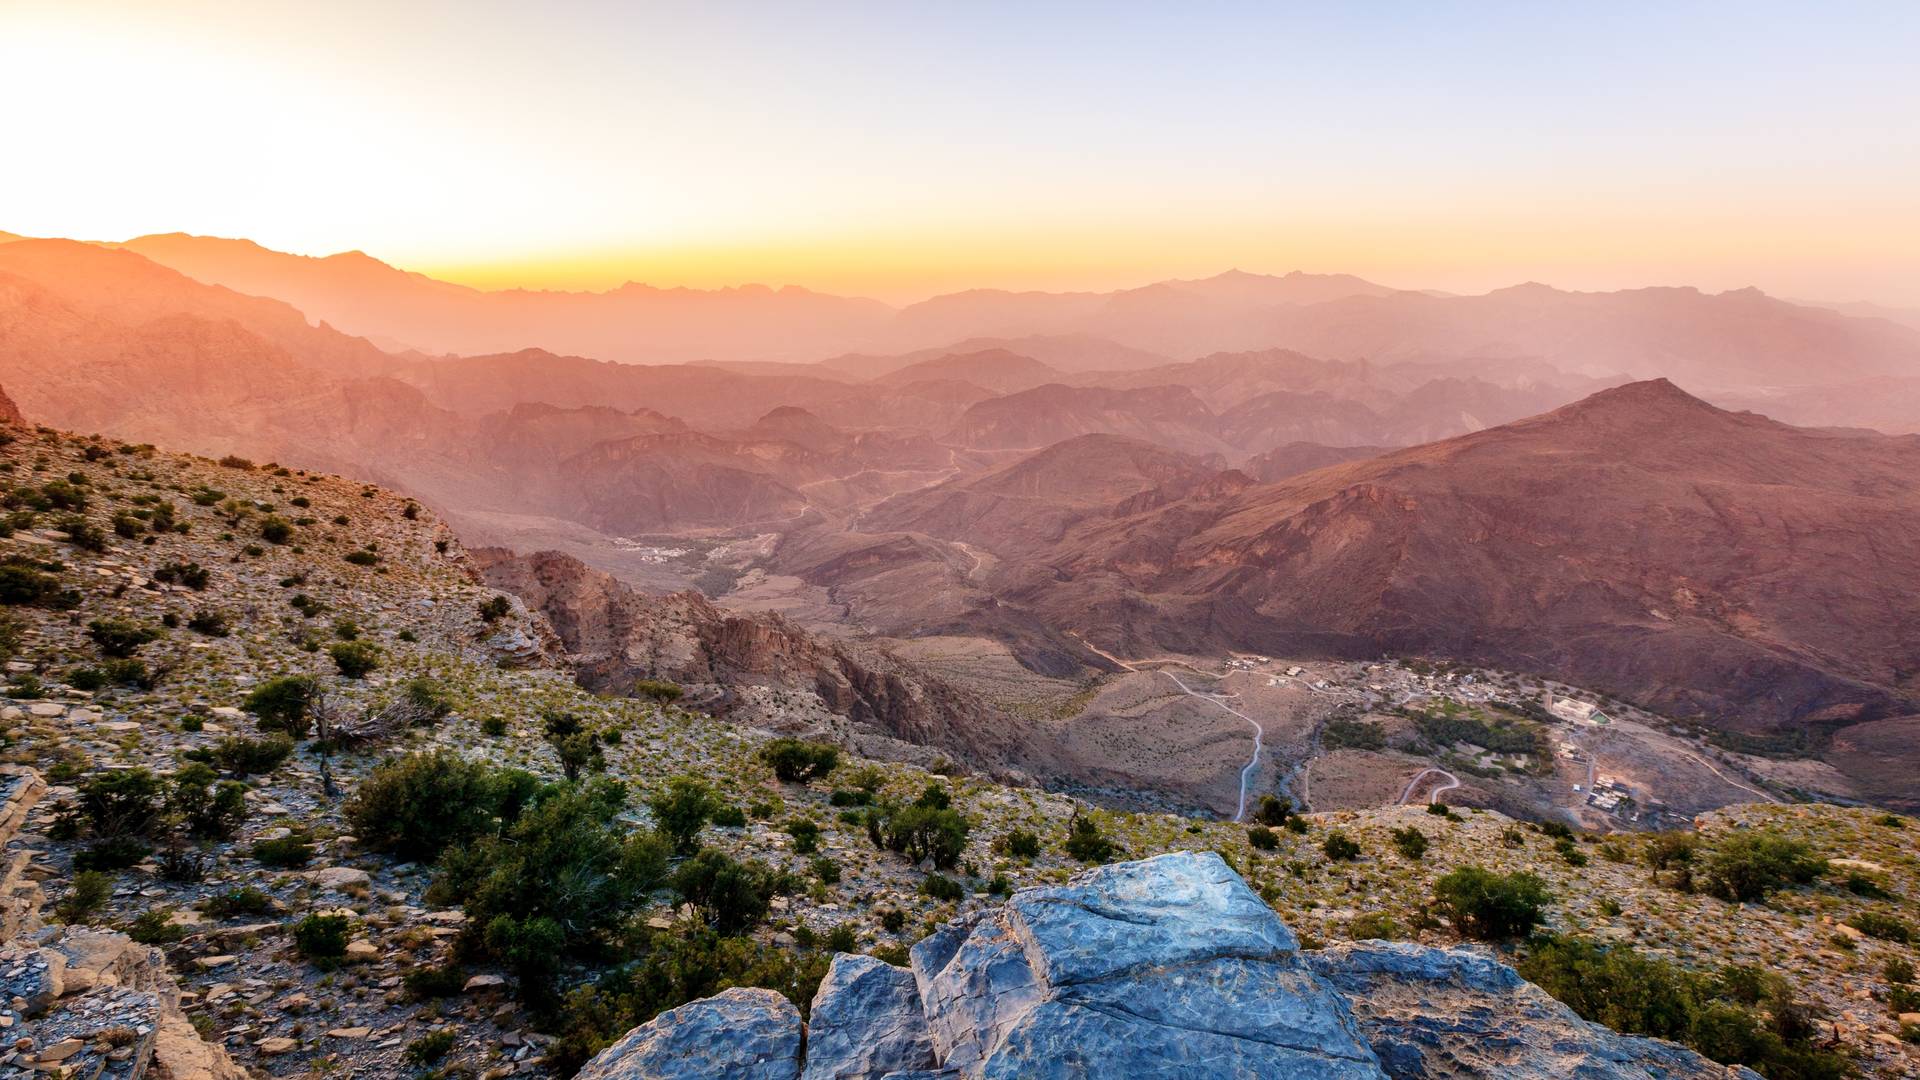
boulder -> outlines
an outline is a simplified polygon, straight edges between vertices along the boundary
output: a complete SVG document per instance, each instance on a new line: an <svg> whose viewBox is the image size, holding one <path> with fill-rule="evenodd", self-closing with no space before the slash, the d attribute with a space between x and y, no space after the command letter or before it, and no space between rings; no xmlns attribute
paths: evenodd
<svg viewBox="0 0 1920 1080"><path fill-rule="evenodd" d="M1469 948L1438 949L1404 943L1364 942L1331 947L1309 954L1308 965L1347 998L1360 1027L1393 1079L1493 1075L1508 1080L1648 1080L1761 1080L1749 1069L1718 1064L1673 1043L1619 1034L1588 1021L1484 952Z"/></svg>
<svg viewBox="0 0 1920 1080"><path fill-rule="evenodd" d="M732 988L716 996L673 1009L635 1029L591 1060L576 1075L576 1080L799 1080L802 1024L797 1009L780 994L766 989Z"/></svg>
<svg viewBox="0 0 1920 1080"><path fill-rule="evenodd" d="M1176 853L1097 869L1062 887L1021 890L997 913L934 935L914 947L911 958L941 1064L981 1078L1050 1078L1103 1074L1142 1078L1207 1076L1312 1080L1369 1080L1385 1075L1337 994L1303 965L1294 936L1216 853Z"/></svg>
<svg viewBox="0 0 1920 1080"><path fill-rule="evenodd" d="M930 1069L936 1063L920 996L913 973L866 955L842 954L835 957L811 1004L803 1080L875 1080L904 1071Z"/></svg>

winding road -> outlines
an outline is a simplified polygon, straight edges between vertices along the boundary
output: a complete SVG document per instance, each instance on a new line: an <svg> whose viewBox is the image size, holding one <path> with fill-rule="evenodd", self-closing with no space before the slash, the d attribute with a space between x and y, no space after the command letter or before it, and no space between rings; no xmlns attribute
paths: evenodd
<svg viewBox="0 0 1920 1080"><path fill-rule="evenodd" d="M1171 672L1161 669L1157 672L1165 675L1181 690L1188 695L1210 703L1247 722L1255 731L1253 753L1240 774L1238 805L1234 822L1244 821L1249 786L1258 767L1263 748L1264 728L1259 722L1250 716L1226 704L1214 695L1193 690ZM1131 672L1138 672L1142 670L1134 664L1109 653L1076 634L1076 638L1090 650ZM1184 661L1168 661L1190 667Z"/></svg>
<svg viewBox="0 0 1920 1080"><path fill-rule="evenodd" d="M1403 791L1396 805L1406 805L1421 782L1430 775L1444 776L1448 782L1435 788L1429 793L1428 803L1437 802L1440 794L1460 787L1461 783L1455 775L1445 770L1430 767L1415 775Z"/></svg>

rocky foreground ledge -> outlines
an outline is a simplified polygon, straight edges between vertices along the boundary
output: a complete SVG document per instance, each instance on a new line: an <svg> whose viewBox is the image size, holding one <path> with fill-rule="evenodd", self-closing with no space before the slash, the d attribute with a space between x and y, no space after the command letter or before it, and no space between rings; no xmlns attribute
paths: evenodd
<svg viewBox="0 0 1920 1080"><path fill-rule="evenodd" d="M1065 886L1022 890L999 910L952 922L913 947L911 971L852 953L837 956L811 1005L811 1023L774 991L739 988L666 1012L606 1049L577 1075L583 1080L930 1080L940 1078L1152 1080L1195 1077L1291 1080L1488 1077L1510 1080L1759 1080L1747 1069L1719 1065L1672 1043L1620 1035L1584 1020L1484 952L1371 941L1304 953L1290 930L1217 854L1182 852L1090 870Z"/></svg>

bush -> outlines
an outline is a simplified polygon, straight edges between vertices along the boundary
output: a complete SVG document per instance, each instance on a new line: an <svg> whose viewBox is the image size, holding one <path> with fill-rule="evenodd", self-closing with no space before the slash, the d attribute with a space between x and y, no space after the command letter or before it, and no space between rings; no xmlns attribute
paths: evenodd
<svg viewBox="0 0 1920 1080"><path fill-rule="evenodd" d="M965 897L965 889L958 881L939 874L930 874L921 883L921 892L934 900L946 902L957 902Z"/></svg>
<svg viewBox="0 0 1920 1080"><path fill-rule="evenodd" d="M809 855L817 851L820 829L817 823L809 819L797 818L788 821L783 829L793 840L793 849L796 854Z"/></svg>
<svg viewBox="0 0 1920 1080"><path fill-rule="evenodd" d="M1254 813L1254 818L1259 824L1271 827L1282 827L1292 813L1293 807L1290 799L1282 796L1264 795L1260 800Z"/></svg>
<svg viewBox="0 0 1920 1080"><path fill-rule="evenodd" d="M162 566L154 571L153 579L162 583L182 585L196 591L204 591L209 584L210 572L195 562L174 562Z"/></svg>
<svg viewBox="0 0 1920 1080"><path fill-rule="evenodd" d="M464 986L468 976L465 968L452 960L442 964L417 967L403 975L403 985L410 997L419 1000L453 997L464 992Z"/></svg>
<svg viewBox="0 0 1920 1080"><path fill-rule="evenodd" d="M346 916L311 914L291 924L290 934L297 950L301 956L324 966L329 966L345 955L350 935L350 922Z"/></svg>
<svg viewBox="0 0 1920 1080"><path fill-rule="evenodd" d="M1870 910L1858 913L1846 920L1846 924L1874 938L1902 944L1909 944L1915 939L1912 927L1902 919L1882 911Z"/></svg>
<svg viewBox="0 0 1920 1080"><path fill-rule="evenodd" d="M74 856L73 863L75 870L99 871L119 871L138 864L152 853L152 846L135 836L114 836L99 840Z"/></svg>
<svg viewBox="0 0 1920 1080"><path fill-rule="evenodd" d="M328 652L341 676L350 679L360 679L380 667L381 653L377 646L367 641L354 640L337 642L328 647Z"/></svg>
<svg viewBox="0 0 1920 1080"><path fill-rule="evenodd" d="M1850 1074L1846 1059L1812 1044L1817 1030L1804 1006L1794 1001L1783 978L1748 968L1726 968L1716 976L1690 971L1622 945L1603 946L1580 939L1548 936L1536 940L1528 954L1517 966L1520 974L1571 1007L1579 1016L1625 1033L1658 1037L1684 1043L1717 1062L1749 1066L1774 1080L1828 1080Z"/></svg>
<svg viewBox="0 0 1920 1080"><path fill-rule="evenodd" d="M115 838L147 835L158 822L162 785L151 771L143 767L103 770L90 776L80 789L80 808L91 832L96 838Z"/></svg>
<svg viewBox="0 0 1920 1080"><path fill-rule="evenodd" d="M253 886L243 886L210 897L202 906L206 914L216 919L224 919L239 916L255 916L271 912L275 906L273 899L267 893Z"/></svg>
<svg viewBox="0 0 1920 1080"><path fill-rule="evenodd" d="M759 757L770 766L779 780L790 783L805 783L828 774L838 765L839 751L833 746L787 738L774 739L761 748Z"/></svg>
<svg viewBox="0 0 1920 1080"><path fill-rule="evenodd" d="M315 855L310 837L296 831L284 837L258 841L252 846L251 853L253 858L262 865L277 868L294 868L306 866Z"/></svg>
<svg viewBox="0 0 1920 1080"><path fill-rule="evenodd" d="M904 855L914 864L930 860L937 869L947 869L957 865L972 825L961 813L950 808L944 790L932 784L916 803L903 806L883 801L865 813L865 823L870 839L877 847Z"/></svg>
<svg viewBox="0 0 1920 1080"><path fill-rule="evenodd" d="M138 623L130 619L116 618L94 619L88 626L88 635L103 656L110 658L123 659L131 657L144 645L161 637L161 631L156 628Z"/></svg>
<svg viewBox="0 0 1920 1080"><path fill-rule="evenodd" d="M1323 852L1330 861L1351 861L1360 857L1361 849L1357 843L1338 830L1329 832L1322 844Z"/></svg>
<svg viewBox="0 0 1920 1080"><path fill-rule="evenodd" d="M225 839L231 837L245 819L247 811L245 800L246 785L237 781L219 781L215 771L203 763L191 762L178 769L170 779L166 802L167 812L179 821L191 836L206 839Z"/></svg>
<svg viewBox="0 0 1920 1080"><path fill-rule="evenodd" d="M1544 907L1552 900L1543 880L1528 871L1502 875L1477 866L1466 866L1454 870L1437 881L1434 886L1435 905L1449 918L1456 930L1465 936L1488 941L1506 940L1527 935L1542 920Z"/></svg>
<svg viewBox="0 0 1920 1080"><path fill-rule="evenodd" d="M1013 829L1002 837L996 848L1013 857L1029 859L1037 857L1040 852L1040 840L1037 834L1027 830Z"/></svg>
<svg viewBox="0 0 1920 1080"><path fill-rule="evenodd" d="M452 713L455 703L452 693L437 681L427 676L418 676L408 681L403 688L402 697L416 724L438 722Z"/></svg>
<svg viewBox="0 0 1920 1080"><path fill-rule="evenodd" d="M1411 860L1421 860L1429 847L1429 842L1424 833L1411 825L1401 828L1396 828L1391 831L1392 840L1397 851L1403 856Z"/></svg>
<svg viewBox="0 0 1920 1080"><path fill-rule="evenodd" d="M262 738L251 738L240 736L230 736L223 738L211 748L210 754L214 763L227 772L240 776L270 773L284 763L294 751L294 740L283 734L275 734Z"/></svg>
<svg viewBox="0 0 1920 1080"><path fill-rule="evenodd" d="M1355 940L1396 940L1403 936L1402 928L1392 917L1383 912L1373 912L1355 916L1348 922L1348 935Z"/></svg>
<svg viewBox="0 0 1920 1080"><path fill-rule="evenodd" d="M216 609L202 608L197 610L189 618L187 624L189 630L210 637L225 637L229 635L230 629L227 614Z"/></svg>
<svg viewBox="0 0 1920 1080"><path fill-rule="evenodd" d="M489 599L478 604L478 613L482 621L490 624L509 614L512 609L511 602L507 596L497 594Z"/></svg>
<svg viewBox="0 0 1920 1080"><path fill-rule="evenodd" d="M1265 825L1257 825L1250 828L1247 833L1249 844L1256 849L1268 851L1275 850L1279 843L1279 837L1273 830Z"/></svg>
<svg viewBox="0 0 1920 1080"><path fill-rule="evenodd" d="M411 1041L403 1050L403 1058L408 1064L418 1067L424 1067L440 1060L453 1050L457 1036L451 1028L431 1032Z"/></svg>
<svg viewBox="0 0 1920 1080"><path fill-rule="evenodd" d="M1102 864L1112 860L1118 852L1118 845L1102 833L1093 818L1076 814L1069 824L1069 832L1063 846L1068 855L1085 863Z"/></svg>
<svg viewBox="0 0 1920 1080"><path fill-rule="evenodd" d="M690 855L697 849L699 832L721 806L720 799L705 785L690 778L680 777L670 781L667 789L655 795L648 803L656 828L668 839L677 854Z"/></svg>
<svg viewBox="0 0 1920 1080"><path fill-rule="evenodd" d="M1721 840L1707 856L1700 873L1703 889L1710 894L1728 901L1748 902L1762 900L1773 891L1793 885L1807 885L1826 873L1826 860L1816 855L1807 843L1770 830L1741 830Z"/></svg>
<svg viewBox="0 0 1920 1080"><path fill-rule="evenodd" d="M261 522L260 536L270 543L277 545L286 545L293 539L294 527L290 522L277 516L268 516Z"/></svg>
<svg viewBox="0 0 1920 1080"><path fill-rule="evenodd" d="M683 689L677 684L667 680L655 679L640 679L634 683L631 692L633 696L646 698L664 704L678 701L684 694Z"/></svg>
<svg viewBox="0 0 1920 1080"><path fill-rule="evenodd" d="M375 768L346 804L345 814L361 844L415 862L433 862L448 846L463 844L497 832L501 821L512 823L539 783L532 775L518 770L497 770L445 750L388 760Z"/></svg>
<svg viewBox="0 0 1920 1080"><path fill-rule="evenodd" d="M733 935L749 930L765 918L773 895L787 884L779 874L757 860L741 862L713 849L705 849L677 869L671 880L671 886L681 902L692 906L706 924L719 933Z"/></svg>
<svg viewBox="0 0 1920 1080"><path fill-rule="evenodd" d="M256 687L243 701L242 708L255 716L260 727L266 730L283 732L295 738L304 737L309 727L308 711L320 687L311 676L294 675L272 678Z"/></svg>
<svg viewBox="0 0 1920 1080"><path fill-rule="evenodd" d="M125 932L129 938L138 943L151 946L161 946L181 940L186 934L185 928L170 921L173 911L169 908L150 908L140 914L126 926Z"/></svg>
<svg viewBox="0 0 1920 1080"><path fill-rule="evenodd" d="M544 986L567 953L581 948L622 924L641 898L665 881L670 845L653 832L639 831L617 819L627 802L623 785L603 778L592 783L549 785L500 834L448 849L441 857L441 872L428 892L432 903L460 902L478 939L469 942L482 953L516 970L523 980Z"/></svg>
<svg viewBox="0 0 1920 1080"><path fill-rule="evenodd" d="M107 874L97 871L83 870L75 873L66 894L54 907L55 916L63 923L79 925L91 922L111 896L112 884Z"/></svg>

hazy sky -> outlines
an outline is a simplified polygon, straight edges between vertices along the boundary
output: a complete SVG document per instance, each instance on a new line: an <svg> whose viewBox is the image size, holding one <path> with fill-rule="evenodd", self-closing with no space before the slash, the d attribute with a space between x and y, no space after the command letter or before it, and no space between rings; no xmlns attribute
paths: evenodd
<svg viewBox="0 0 1920 1080"><path fill-rule="evenodd" d="M1476 290L1533 278L1576 289L1679 282L1715 289L1755 284L1786 296L1920 302L1920 4L1626 3L1003 4L615 3L211 3L0 0L0 230L104 239L168 230L244 237L310 255L357 248L408 268L483 285L795 283L898 300L963 286L1104 287L1227 269L1349 271L1397 285Z"/></svg>

